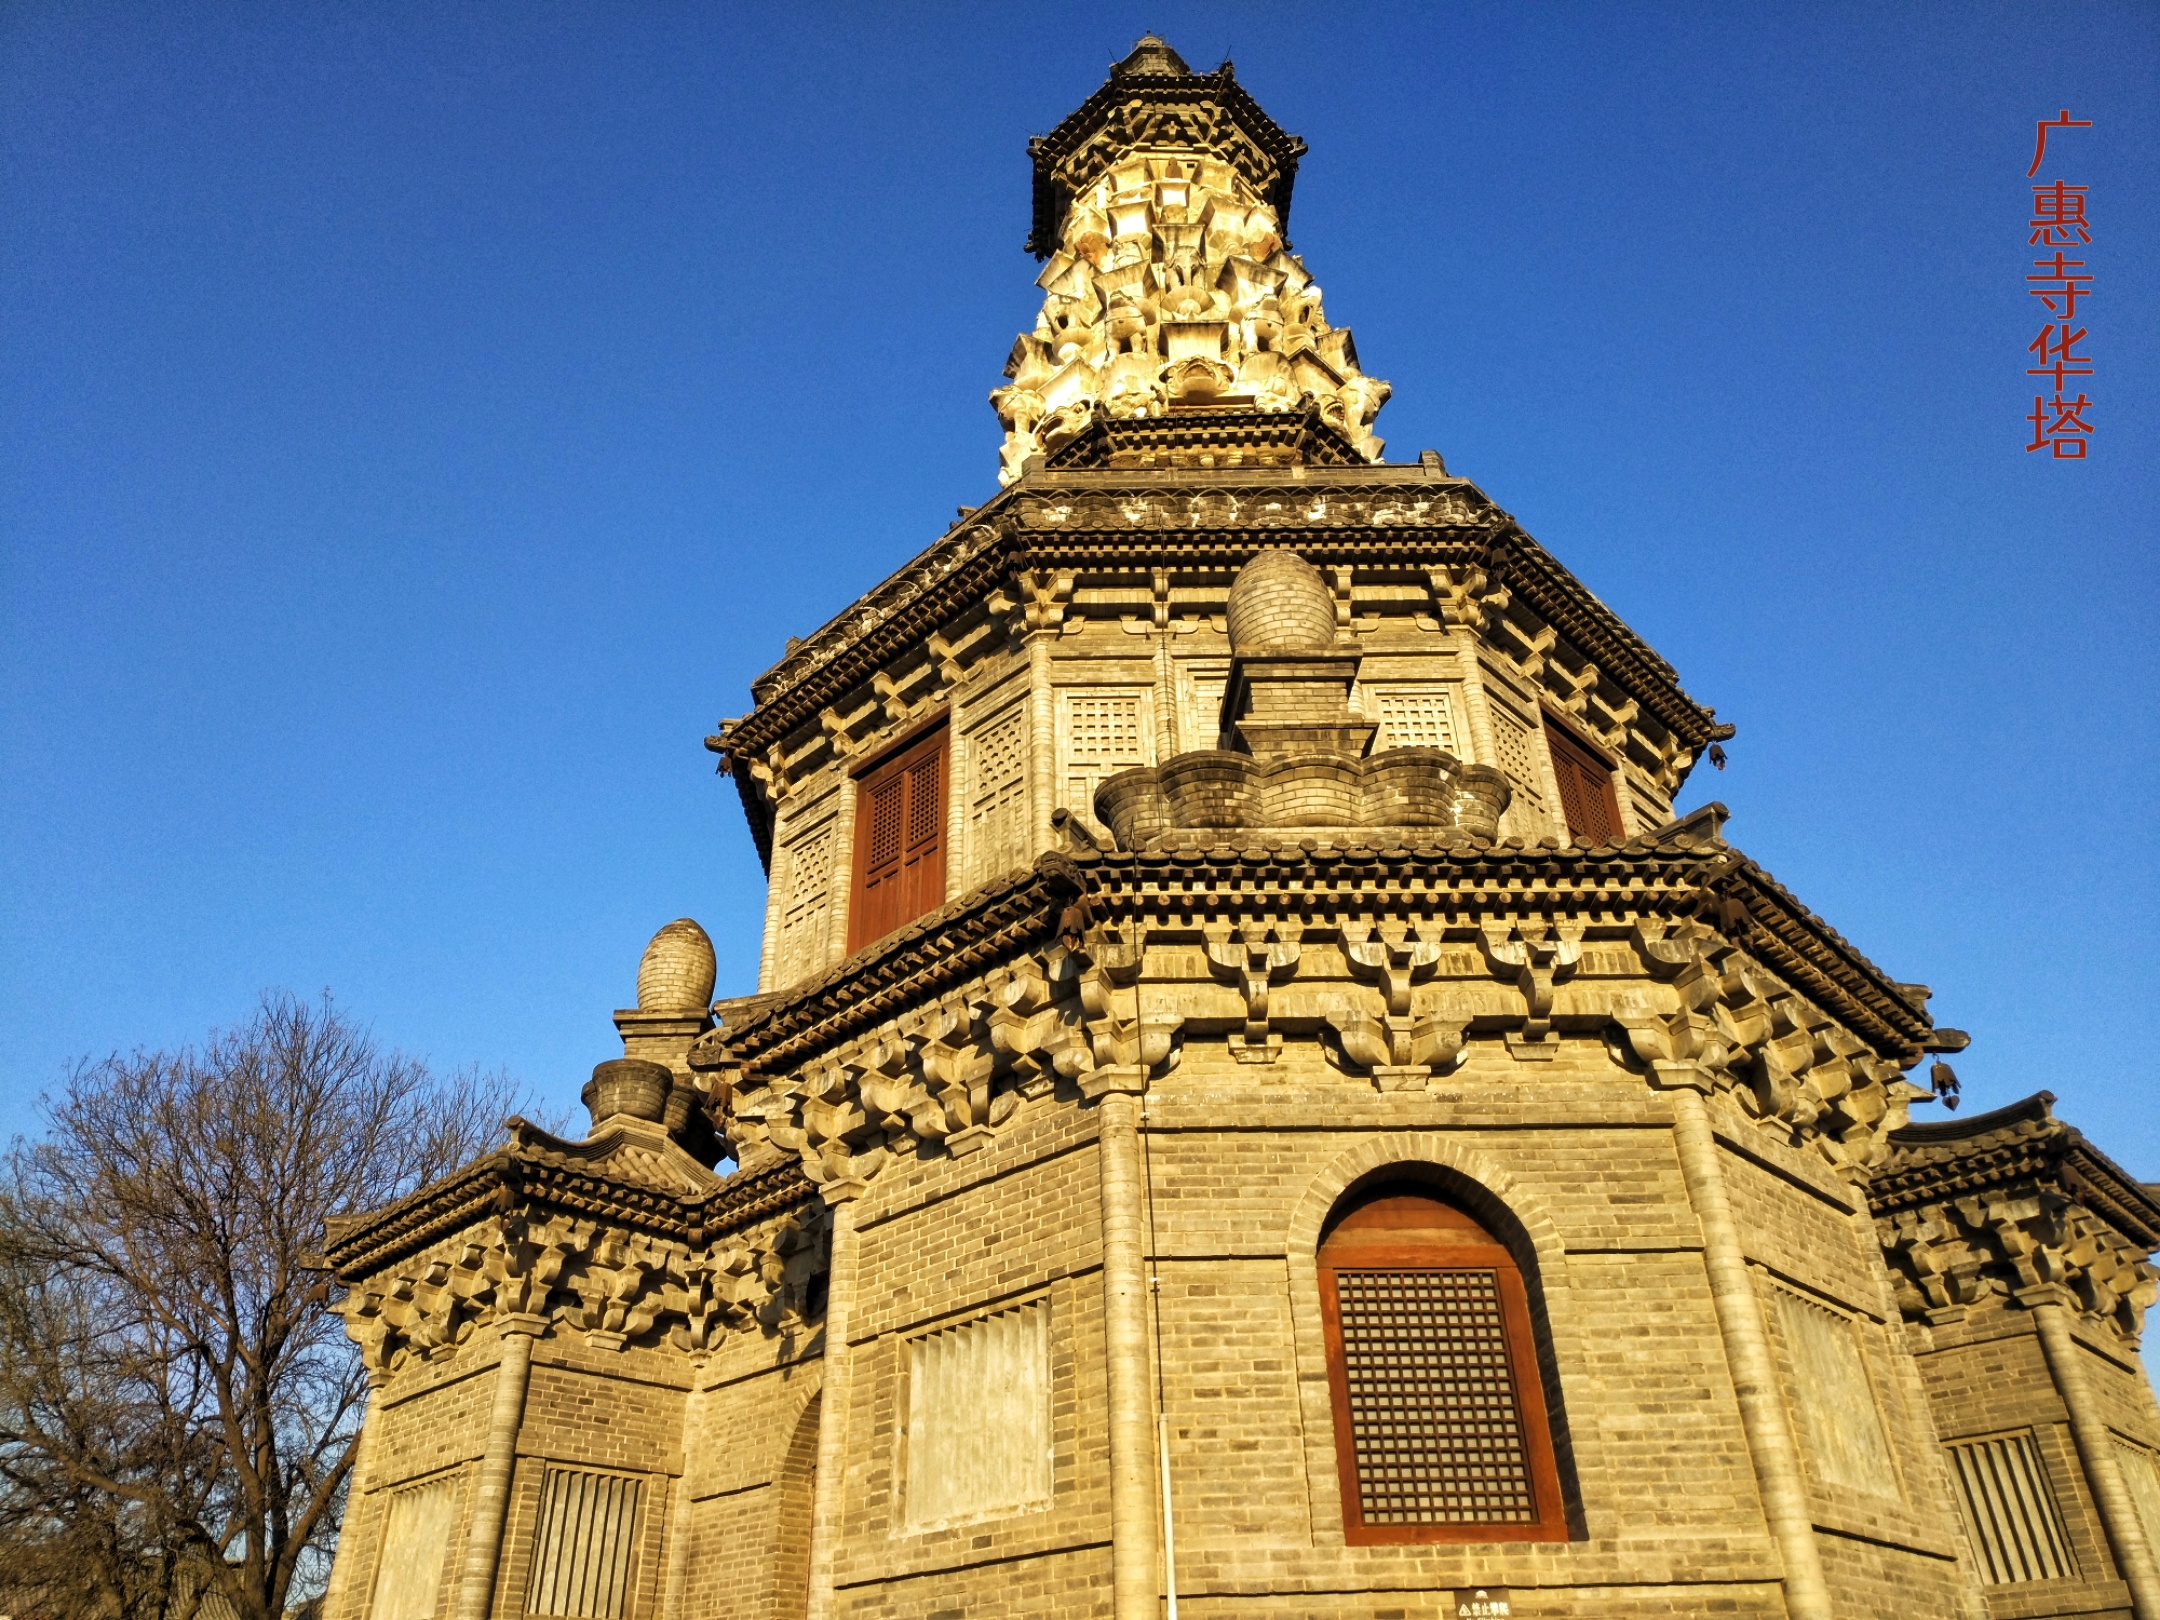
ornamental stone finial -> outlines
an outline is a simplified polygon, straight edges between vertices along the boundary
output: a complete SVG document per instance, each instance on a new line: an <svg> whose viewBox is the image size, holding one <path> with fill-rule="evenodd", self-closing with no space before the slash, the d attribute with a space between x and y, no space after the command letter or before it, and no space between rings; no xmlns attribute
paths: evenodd
<svg viewBox="0 0 2160 1620"><path fill-rule="evenodd" d="M1036 457L1081 456L1073 465L1264 465L1378 462L1383 444L1370 430L1390 385L1362 374L1349 330L1327 324L1320 288L1286 243L1286 220L1302 141L1278 127L1236 82L1229 65L1197 74L1159 38L1149 34L1111 72L1110 82L1030 148L1035 167L1035 218L1029 249L1047 262L1037 281L1046 295L1033 330L1018 336L1004 370L1009 382L989 396L1005 430L1000 480L1014 483Z"/></svg>
<svg viewBox="0 0 2160 1620"><path fill-rule="evenodd" d="M637 1008L644 1012L702 1013L711 1002L716 976L715 954L710 938L696 921L683 917L665 925L655 934L642 955L637 978Z"/></svg>
<svg viewBox="0 0 2160 1620"><path fill-rule="evenodd" d="M1227 626L1233 652L1237 656L1332 650L1337 632L1334 596L1316 568L1292 551L1265 548L1254 555L1239 572L1226 598Z"/></svg>

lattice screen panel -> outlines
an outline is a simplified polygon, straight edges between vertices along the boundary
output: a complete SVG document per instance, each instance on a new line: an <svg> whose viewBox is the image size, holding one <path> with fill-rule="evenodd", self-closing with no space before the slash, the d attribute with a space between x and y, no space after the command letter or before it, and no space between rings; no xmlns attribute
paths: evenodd
<svg viewBox="0 0 2160 1620"><path fill-rule="evenodd" d="M1497 762L1517 792L1533 801L1542 802L1541 774L1537 771L1531 749L1529 730L1511 714L1495 705L1490 712Z"/></svg>
<svg viewBox="0 0 2160 1620"><path fill-rule="evenodd" d="M1092 818L1094 790L1104 781L1123 770L1151 763L1146 708L1140 688L1082 688L1064 693L1062 707L1064 755L1062 805Z"/></svg>
<svg viewBox="0 0 2160 1620"><path fill-rule="evenodd" d="M788 888L780 922L776 987L785 986L823 966L828 948L827 921L833 857L832 826L829 820L818 828L797 838L788 850L786 865Z"/></svg>
<svg viewBox="0 0 2160 1620"><path fill-rule="evenodd" d="M1342 1351L1362 1521L1367 1525L1534 1523L1536 1507L1525 1439L1508 1352L1497 1274L1490 1270L1340 1270L1335 1273Z"/></svg>
<svg viewBox="0 0 2160 1620"><path fill-rule="evenodd" d="M1027 814L1026 776L1026 711L1018 703L969 733L968 745L973 781L970 806L969 861L976 880L1002 874L1026 860Z"/></svg>
<svg viewBox="0 0 2160 1620"><path fill-rule="evenodd" d="M1369 689L1368 716L1377 721L1380 733L1375 749L1407 747L1435 747L1459 755L1453 721L1451 697L1446 688L1434 686L1378 686Z"/></svg>

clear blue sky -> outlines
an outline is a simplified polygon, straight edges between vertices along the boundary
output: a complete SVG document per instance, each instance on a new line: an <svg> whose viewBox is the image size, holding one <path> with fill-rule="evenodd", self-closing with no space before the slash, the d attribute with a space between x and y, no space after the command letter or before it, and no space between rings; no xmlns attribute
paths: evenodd
<svg viewBox="0 0 2160 1620"><path fill-rule="evenodd" d="M1119 4L809 11L681 5L8 6L0 34L0 1133L78 1056L193 1039L273 986L332 990L385 1040L443 1065L498 1065L572 1106L655 926L690 913L716 936L723 993L753 984L763 881L733 793L699 743L780 651L993 492L998 429L984 396L1034 306L1024 143L1075 106L1148 27L1202 67L1226 55L1272 116L1307 139L1291 233L1371 371L1396 387L1379 426L1399 457L1437 446L1673 660L1689 690L1740 728L1727 773L1699 772L1684 803L1725 799L1732 838L1975 1042L1960 1064L1973 1110L2041 1088L2138 1174L2160 1178L2154 1090L2156 340L2160 340L2160 9L2148 4L1269 7ZM2042 171L2090 186L2095 452L2082 466L2024 454L2032 123L2064 106L2087 118Z"/></svg>

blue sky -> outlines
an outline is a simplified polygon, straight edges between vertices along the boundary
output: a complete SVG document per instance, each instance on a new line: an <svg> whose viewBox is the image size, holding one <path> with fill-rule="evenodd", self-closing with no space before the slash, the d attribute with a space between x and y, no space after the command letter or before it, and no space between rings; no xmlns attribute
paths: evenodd
<svg viewBox="0 0 2160 1620"><path fill-rule="evenodd" d="M734 796L699 743L781 651L993 492L998 429L984 396L1034 306L1025 142L1075 106L1149 27L1202 67L1227 55L1264 108L1308 141L1290 232L1372 374L1391 379L1390 458L1437 446L1675 663L1689 691L1739 726L1728 772L1699 771L1683 801L1726 800L1732 837L1895 976L1932 984L1938 1020L1970 1030L1968 1109L2051 1088L2062 1112L2143 1177L2160 1177L2154 1058L2156 339L2160 339L2160 8L2087 4L1332 7L861 8L14 5L0 15L0 893L0 1133L79 1057L192 1040L272 987L332 991L384 1040L443 1065L503 1066L566 1108L613 1036L646 937L686 913L716 936L723 994L753 984L763 881ZM2094 453L2083 465L2024 454L2032 123L2066 105L2094 126L2058 139L2043 175L2089 186Z"/></svg>

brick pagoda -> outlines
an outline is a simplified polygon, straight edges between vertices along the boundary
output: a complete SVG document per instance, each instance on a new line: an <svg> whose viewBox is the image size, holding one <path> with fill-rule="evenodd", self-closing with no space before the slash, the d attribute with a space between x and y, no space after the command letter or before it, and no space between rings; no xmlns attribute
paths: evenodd
<svg viewBox="0 0 2160 1620"><path fill-rule="evenodd" d="M716 1000L710 939L687 919L654 937L575 1142L515 1120L499 1150L393 1206L332 1222L338 1302L375 1383L327 1608L328 1620L560 1615L689 1620L1451 1616L2160 1617L2160 1415L2138 1353L2160 1202L2035 1099L1981 1118L1910 1124L1914 1066L1966 1043L1930 1020L1927 988L1890 978L1724 837L1722 805L1674 818L1674 795L1730 728L1548 551L1431 450L1389 462L1374 427L1386 398L1286 234L1301 152L1223 67L1199 74L1151 37L1032 151L1041 312L995 389L1001 489L752 683L753 707L712 738L771 877L756 990Z"/></svg>

